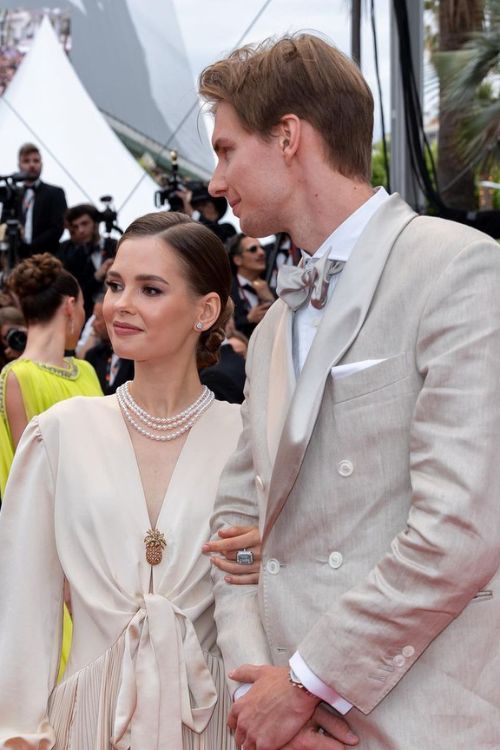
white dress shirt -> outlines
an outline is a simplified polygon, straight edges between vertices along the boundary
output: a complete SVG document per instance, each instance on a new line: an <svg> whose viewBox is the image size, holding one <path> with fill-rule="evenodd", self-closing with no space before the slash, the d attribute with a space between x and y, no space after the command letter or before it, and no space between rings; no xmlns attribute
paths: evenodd
<svg viewBox="0 0 500 750"><path fill-rule="evenodd" d="M35 197L35 189L40 184L40 180L36 180L32 185L26 187L23 199L24 223L24 239L27 244L32 244L33 226L33 213Z"/></svg>
<svg viewBox="0 0 500 750"><path fill-rule="evenodd" d="M302 250L305 269L315 263L327 253L330 259L348 261L351 253L366 225L378 209L389 197L385 189L381 187L376 190L373 196L343 222L323 243L311 257ZM321 309L316 309L309 303L296 310L294 315L293 326L293 357L297 376L301 372L327 305ZM330 299L341 274L336 274L330 281L328 292L328 300Z"/></svg>
<svg viewBox="0 0 500 750"><path fill-rule="evenodd" d="M247 300L249 304L251 309L260 303L256 292L249 289L247 287L252 287L250 280L240 274L237 274L237 280L239 289L239 293L242 298Z"/></svg>

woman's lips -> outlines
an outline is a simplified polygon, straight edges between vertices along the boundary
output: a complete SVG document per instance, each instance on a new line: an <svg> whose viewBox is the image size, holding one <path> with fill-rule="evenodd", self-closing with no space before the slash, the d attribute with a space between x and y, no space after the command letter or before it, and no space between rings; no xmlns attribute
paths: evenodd
<svg viewBox="0 0 500 750"><path fill-rule="evenodd" d="M116 334L120 336L125 336L137 334L142 332L140 328L126 324L122 323L115 322L113 324L113 328Z"/></svg>

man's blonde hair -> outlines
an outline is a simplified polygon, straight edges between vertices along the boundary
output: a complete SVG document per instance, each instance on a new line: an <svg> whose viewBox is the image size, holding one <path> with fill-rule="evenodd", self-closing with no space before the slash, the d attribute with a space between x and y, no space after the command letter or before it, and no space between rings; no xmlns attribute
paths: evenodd
<svg viewBox="0 0 500 750"><path fill-rule="evenodd" d="M266 139L284 115L293 114L306 121L320 133L325 145L326 157L331 165L344 176L370 181L373 120L373 98L370 90L357 66L336 48L317 36L302 33L283 37L278 40L268 39L256 46L248 45L232 52L228 57L209 66L201 73L199 83L200 94L211 104L212 110L216 111L218 103L225 101L234 108L243 126L250 132L256 133Z"/></svg>

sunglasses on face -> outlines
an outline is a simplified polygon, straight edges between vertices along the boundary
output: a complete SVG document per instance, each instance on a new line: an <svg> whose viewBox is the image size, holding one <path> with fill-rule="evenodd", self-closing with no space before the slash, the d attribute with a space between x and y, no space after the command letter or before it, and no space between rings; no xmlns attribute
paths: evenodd
<svg viewBox="0 0 500 750"><path fill-rule="evenodd" d="M249 252L253 254L262 249L262 248L260 245L256 244L255 245L251 245L251 246L244 249L243 252Z"/></svg>

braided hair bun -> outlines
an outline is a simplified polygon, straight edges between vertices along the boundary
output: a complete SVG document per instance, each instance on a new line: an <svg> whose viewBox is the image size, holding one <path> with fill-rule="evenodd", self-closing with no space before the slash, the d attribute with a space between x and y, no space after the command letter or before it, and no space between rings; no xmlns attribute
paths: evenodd
<svg viewBox="0 0 500 750"><path fill-rule="evenodd" d="M62 302L64 297L68 296L77 298L81 292L77 281L70 273L65 270L60 260L50 253L36 254L29 258L20 262L13 270L8 279L8 286L17 295L26 322L45 322L51 320Z"/></svg>
<svg viewBox="0 0 500 750"><path fill-rule="evenodd" d="M216 364L219 360L219 350L222 343L226 337L225 328L234 310L234 305L232 300L229 296L225 308L221 312L218 319L212 327L200 335L196 354L198 370Z"/></svg>
<svg viewBox="0 0 500 750"><path fill-rule="evenodd" d="M20 300L28 296L36 295L46 290L53 284L63 269L62 262L49 253L44 253L35 255L19 263L14 269L9 279L10 286Z"/></svg>

